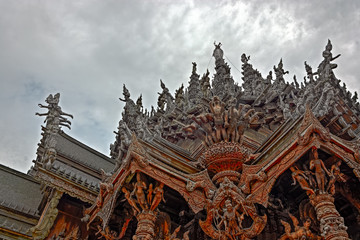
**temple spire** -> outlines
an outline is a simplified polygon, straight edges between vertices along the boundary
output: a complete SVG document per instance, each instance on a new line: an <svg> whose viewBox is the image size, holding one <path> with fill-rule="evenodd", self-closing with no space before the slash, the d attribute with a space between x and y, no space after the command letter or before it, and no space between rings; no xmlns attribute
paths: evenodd
<svg viewBox="0 0 360 240"><path fill-rule="evenodd" d="M215 72L216 70L212 84L213 90L213 94L222 98L226 95L233 95L235 92L235 86L233 78L232 78L229 65L225 62L224 57L223 59L224 53L222 49L221 50L221 45L220 41L217 45L214 41L214 44L215 48L213 52L213 56L215 59Z"/></svg>
<svg viewBox="0 0 360 240"><path fill-rule="evenodd" d="M192 69L192 73L190 77L189 85L188 90L188 100L192 103L196 105L201 96L201 90L199 78L200 76L201 75L197 74L197 66L196 62L192 62L193 67Z"/></svg>

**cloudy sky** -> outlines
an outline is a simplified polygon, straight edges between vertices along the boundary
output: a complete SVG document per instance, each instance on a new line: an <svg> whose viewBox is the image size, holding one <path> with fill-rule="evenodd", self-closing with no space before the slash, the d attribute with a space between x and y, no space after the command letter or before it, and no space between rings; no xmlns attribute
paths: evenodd
<svg viewBox="0 0 360 240"><path fill-rule="evenodd" d="M43 102L50 93L61 93L60 105L64 111L73 114L72 130L66 132L77 139L109 156L109 144L114 141L114 132L120 119L123 103L117 99L122 96L122 84L126 84L134 101L142 93L145 107L156 105L157 94L161 89L158 79L162 79L172 92L183 83L187 87L193 61L198 62L198 73L202 75L208 67L213 74L214 61L211 57L214 41L221 42L227 61L232 68L232 74L235 80L241 83L241 66L240 57L243 52L251 56L251 63L265 76L282 57L285 70L289 70L288 81L296 74L298 80L303 79L305 59L315 70L322 59L321 55L329 37L333 44L333 55L342 54L335 62L339 65L335 72L337 77L344 81L352 91L359 91L360 59L359 39L360 35L360 0L338 1L170 1L149 1L91 0L84 1L34 0L0 0L0 163L25 172L30 168L40 137L40 127L44 119L36 116L34 112L45 112L36 105Z"/></svg>

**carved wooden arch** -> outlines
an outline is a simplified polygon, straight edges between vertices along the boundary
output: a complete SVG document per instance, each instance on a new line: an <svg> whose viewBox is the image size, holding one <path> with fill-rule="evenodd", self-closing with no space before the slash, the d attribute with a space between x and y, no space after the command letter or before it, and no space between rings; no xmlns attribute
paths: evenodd
<svg viewBox="0 0 360 240"><path fill-rule="evenodd" d="M146 151L138 140L134 134L127 155L119 169L102 184L110 186L111 191L105 191L100 198L99 194L97 199L101 198L103 201L101 206L97 206L96 202L89 208L85 210L85 214L89 217L88 226L98 217L102 220L103 228L105 228L109 220L114 209L117 198L125 182L130 181L132 177L136 172L140 172L150 177L159 182L163 183L177 192L186 200L192 210L195 214L204 209L207 197L211 195L216 189L208 176L207 171L200 172L195 174L188 174L177 171L177 170L161 166L157 161L157 160L148 155Z"/></svg>
<svg viewBox="0 0 360 240"><path fill-rule="evenodd" d="M355 175L356 175L360 181L360 164L355 161L354 154L344 143L340 143L338 138L333 135L324 127L321 124L313 114L310 108L307 107L303 120L297 132L298 138L292 141L285 150L270 162L264 162L256 167L250 166L248 171L257 172L262 171L266 172L268 179L266 182L256 182L252 187L251 194L248 198L267 207L268 200L268 196L278 177L284 173L287 169L296 162L306 153L312 148L315 147L318 149L324 149L337 157L343 161L353 170ZM245 168L243 174L247 174L247 168Z"/></svg>

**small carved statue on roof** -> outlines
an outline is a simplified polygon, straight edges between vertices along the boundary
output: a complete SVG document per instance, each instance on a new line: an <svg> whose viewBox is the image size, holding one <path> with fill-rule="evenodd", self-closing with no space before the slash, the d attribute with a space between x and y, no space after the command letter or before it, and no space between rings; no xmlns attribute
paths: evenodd
<svg viewBox="0 0 360 240"><path fill-rule="evenodd" d="M206 74L204 74L200 81L202 93L203 93L204 98L209 98L211 94L210 89L210 82L209 73L210 75L208 68Z"/></svg>
<svg viewBox="0 0 360 240"><path fill-rule="evenodd" d="M125 156L129 146L130 146L131 142L131 132L126 123L122 120L119 121L118 131L120 143L118 157L117 155L115 166L115 171L121 165L122 161L122 160Z"/></svg>
<svg viewBox="0 0 360 240"><path fill-rule="evenodd" d="M216 60L224 58L223 57L223 50L221 49L221 45L223 45L219 42L217 45L216 42L214 42L215 50L214 48L213 56L214 56Z"/></svg>
<svg viewBox="0 0 360 240"><path fill-rule="evenodd" d="M309 65L308 65L306 61L304 63L306 72L307 74L307 78L308 78L310 83L314 82L314 80L313 75L318 73L313 73L312 71L312 67ZM304 78L305 80L305 77Z"/></svg>
<svg viewBox="0 0 360 240"><path fill-rule="evenodd" d="M119 98L121 101L125 102L124 110L122 114L122 118L131 130L134 130L135 126L135 120L138 115L138 107L130 97L130 93L124 83L123 87L123 91L124 99Z"/></svg>
<svg viewBox="0 0 360 240"><path fill-rule="evenodd" d="M251 106L246 104L241 106L241 118L239 122L238 123L238 135L239 139L242 134L243 136L244 131L245 131L249 124L249 122L251 122L253 117L251 116L253 115L257 115L252 113L256 112L255 111ZM239 141L238 137L237 140L235 141ZM240 110L240 105L239 108Z"/></svg>
<svg viewBox="0 0 360 240"><path fill-rule="evenodd" d="M215 95L210 103L210 108L212 115L215 127L216 133L216 138L217 142L221 141L221 139L227 139L227 135L224 127L223 126L224 122L225 110L225 104L221 101L219 97L216 96Z"/></svg>
<svg viewBox="0 0 360 240"><path fill-rule="evenodd" d="M192 62L193 67L192 68L192 74L196 74L197 69L197 65L196 62Z"/></svg>
<svg viewBox="0 0 360 240"><path fill-rule="evenodd" d="M284 96L281 96L279 97L280 101L280 108L282 109L283 115L285 120L291 118L292 118L292 113L290 107L290 105L289 104L284 102L283 97Z"/></svg>
<svg viewBox="0 0 360 240"><path fill-rule="evenodd" d="M336 55L338 56L332 57L331 49L332 51L332 45L330 40L328 40L328 42L326 46L324 51L323 51L322 55L324 59L323 60L320 64L318 68L318 74L326 79L328 79L329 78L332 71L332 69L336 68L337 66L338 65L330 62L341 56L341 54Z"/></svg>
<svg viewBox="0 0 360 240"><path fill-rule="evenodd" d="M51 94L47 97L45 101L45 102L49 104L47 106L40 104L37 105L41 108L47 108L49 112L45 113L37 113L34 115L42 116L46 116L44 123L46 122L46 129L50 132L57 133L60 128L60 126L64 126L70 129L71 122L66 118L63 116L67 116L72 118L74 117L70 114L66 113L62 111L60 106L58 106L60 96L60 92L54 95L54 98L52 94Z"/></svg>
<svg viewBox="0 0 360 240"><path fill-rule="evenodd" d="M289 73L289 71L284 71L283 66L282 60L281 58L280 62L279 62L277 67L274 66L273 68L276 76L276 80L275 81L280 83L284 83L285 81L283 77L284 75Z"/></svg>
<svg viewBox="0 0 360 240"><path fill-rule="evenodd" d="M184 105L185 98L184 97L184 85L182 84L180 88L177 91L176 89L175 96L175 103L178 108L183 109Z"/></svg>
<svg viewBox="0 0 360 240"><path fill-rule="evenodd" d="M142 93L137 100L136 103L138 115L139 114L143 112L142 95Z"/></svg>
<svg viewBox="0 0 360 240"><path fill-rule="evenodd" d="M191 115L190 118L204 130L206 135L204 141L206 146L209 146L213 144L216 140L215 132L214 131L212 125L211 127L211 123L213 119L211 115L209 114L204 114L206 113L202 114L201 114L198 116ZM186 126L182 129L185 131L192 134L197 128L198 127L194 124L193 124Z"/></svg>
<svg viewBox="0 0 360 240"><path fill-rule="evenodd" d="M123 93L124 99L119 98L121 101L126 102L129 100L130 100L130 93L128 89L126 87L124 83L123 85Z"/></svg>
<svg viewBox="0 0 360 240"><path fill-rule="evenodd" d="M227 139L224 140L229 141L235 142L237 137L236 135L238 134L237 130L238 122L240 119L241 115L242 105L240 105L238 109L236 109L237 99L235 98L233 98L229 100L229 110L226 112L225 117L225 126L227 133Z"/></svg>
<svg viewBox="0 0 360 240"><path fill-rule="evenodd" d="M269 84L271 83L273 79L272 75L272 71L269 71L269 73L266 78L266 83Z"/></svg>
<svg viewBox="0 0 360 240"><path fill-rule="evenodd" d="M173 97L170 93L169 90L162 81L160 78L160 84L163 91L161 93L157 93L159 94L158 101L158 103L159 111L160 109L163 113L165 110L165 103L168 110L169 109L172 107L174 98Z"/></svg>
<svg viewBox="0 0 360 240"><path fill-rule="evenodd" d="M294 230L295 231L291 232L291 225L285 221L281 220L281 222L285 228L285 234L282 235L279 240L294 239L302 239L319 240L323 239L323 238L314 234L310 229L311 223L311 219L309 218L305 221L302 227L299 226L299 222L297 218L291 214L289 212L290 217L292 220L294 226Z"/></svg>

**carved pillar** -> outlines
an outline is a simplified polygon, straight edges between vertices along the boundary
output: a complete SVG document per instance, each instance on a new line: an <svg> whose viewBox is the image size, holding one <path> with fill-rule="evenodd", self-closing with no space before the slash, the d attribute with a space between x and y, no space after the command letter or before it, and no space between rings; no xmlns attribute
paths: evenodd
<svg viewBox="0 0 360 240"><path fill-rule="evenodd" d="M145 210L138 214L137 218L138 222L136 232L134 238L133 236L133 240L152 240L155 234L154 230L155 228L155 224L156 216L154 212L150 210Z"/></svg>
<svg viewBox="0 0 360 240"><path fill-rule="evenodd" d="M334 198L328 193L324 193L322 194L312 194L310 197L310 202L314 207L316 211L317 217L320 223L320 228L321 234L325 240L345 240L350 239L346 231L347 227L345 226L343 217L341 217L339 213L336 209L334 203Z"/></svg>
<svg viewBox="0 0 360 240"><path fill-rule="evenodd" d="M57 207L60 199L63 193L59 191L54 189L53 195L51 199L48 203L37 225L29 229L30 230L27 231L31 233L34 240L41 240L47 237L50 232L51 228L53 225L58 214L58 210Z"/></svg>

